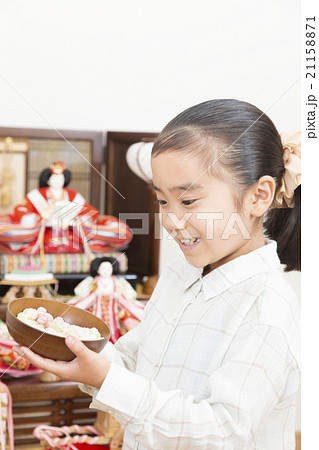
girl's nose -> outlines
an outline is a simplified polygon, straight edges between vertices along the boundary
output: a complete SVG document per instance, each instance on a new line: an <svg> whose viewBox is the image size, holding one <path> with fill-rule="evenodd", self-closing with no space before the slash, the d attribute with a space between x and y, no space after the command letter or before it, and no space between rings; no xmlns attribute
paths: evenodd
<svg viewBox="0 0 319 450"><path fill-rule="evenodd" d="M188 220L189 220L191 213L187 213L182 216L177 216L177 214L173 212L164 212L166 213L162 213L161 222L165 229L170 233L174 231L178 232L186 229Z"/></svg>

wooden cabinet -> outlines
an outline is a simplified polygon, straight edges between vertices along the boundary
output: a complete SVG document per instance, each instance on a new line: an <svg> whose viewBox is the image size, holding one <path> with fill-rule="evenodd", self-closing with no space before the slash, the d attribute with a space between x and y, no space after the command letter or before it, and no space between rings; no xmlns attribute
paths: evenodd
<svg viewBox="0 0 319 450"><path fill-rule="evenodd" d="M155 196L151 187L131 171L126 162L126 153L128 149L132 144L143 141L148 142L153 141L157 137L157 133L113 132L108 132L107 137L106 162L106 178L109 182L106 184L105 207L105 213L119 217L121 214L130 213L139 215L148 215L148 233L140 234L135 234L127 250L125 250L128 257L128 266L129 272L135 273L140 276L158 274L159 246L159 239L155 239L155 222L156 218L155 214L159 208L155 204ZM127 224L132 228L141 229L141 219L127 219Z"/></svg>
<svg viewBox="0 0 319 450"><path fill-rule="evenodd" d="M12 396L13 406L13 415L15 442L15 449L24 448L24 446L34 444L39 444L39 441L33 437L33 429L40 424L45 424L58 427L64 425L70 425L74 424L85 425L92 425L96 422L97 411L88 408L92 398L78 389L77 383L64 381L49 383L43 383L39 380L39 376L30 376L18 379L8 378L3 380L9 388Z"/></svg>

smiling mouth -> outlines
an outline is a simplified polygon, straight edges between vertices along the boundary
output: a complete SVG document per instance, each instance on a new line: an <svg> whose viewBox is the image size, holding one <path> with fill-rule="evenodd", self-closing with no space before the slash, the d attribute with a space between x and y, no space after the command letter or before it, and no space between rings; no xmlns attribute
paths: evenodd
<svg viewBox="0 0 319 450"><path fill-rule="evenodd" d="M179 239L180 243L183 245L190 246L195 244L199 242L200 240L200 238L193 238L191 239Z"/></svg>

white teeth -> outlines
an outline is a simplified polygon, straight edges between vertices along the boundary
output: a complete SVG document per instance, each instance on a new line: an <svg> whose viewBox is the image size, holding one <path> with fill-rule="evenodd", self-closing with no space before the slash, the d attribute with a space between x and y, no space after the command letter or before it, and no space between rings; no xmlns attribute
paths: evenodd
<svg viewBox="0 0 319 450"><path fill-rule="evenodd" d="M195 243L196 240L197 242L198 238L193 238L191 239L180 239L180 242L185 245L191 245Z"/></svg>

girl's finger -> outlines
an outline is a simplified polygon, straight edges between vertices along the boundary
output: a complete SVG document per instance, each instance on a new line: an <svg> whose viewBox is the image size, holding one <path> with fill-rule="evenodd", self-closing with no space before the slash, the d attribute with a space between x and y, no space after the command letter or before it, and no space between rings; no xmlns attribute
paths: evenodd
<svg viewBox="0 0 319 450"><path fill-rule="evenodd" d="M55 372L56 366L56 362L52 360L44 358L39 355L36 354L26 347L13 347L13 350L21 356L25 357L27 359L35 366L41 369L46 370L51 372Z"/></svg>
<svg viewBox="0 0 319 450"><path fill-rule="evenodd" d="M73 353L78 357L84 356L91 352L80 340L72 336L67 336L65 339L66 344Z"/></svg>
<svg viewBox="0 0 319 450"><path fill-rule="evenodd" d="M15 345L17 346L13 346L12 350L18 354L21 355L21 346Z"/></svg>

